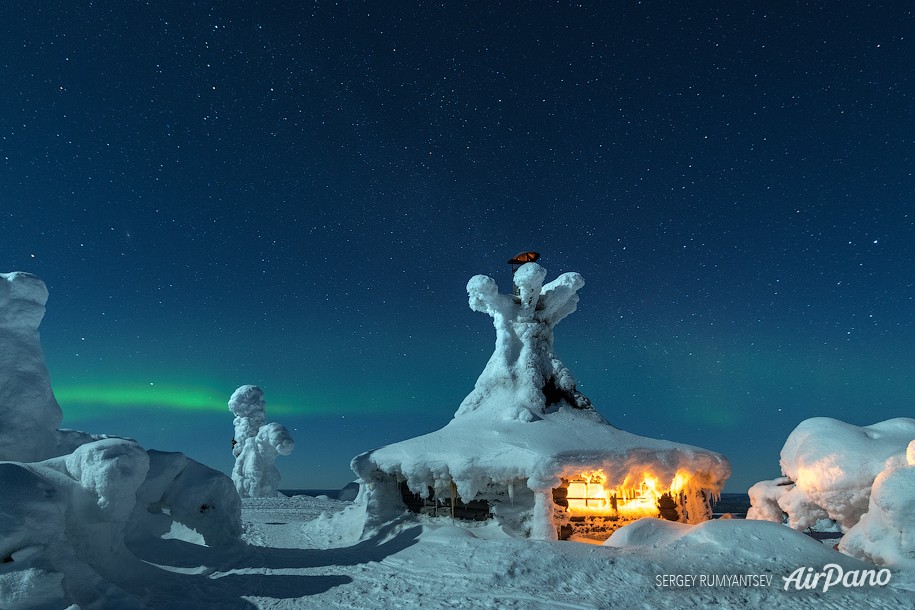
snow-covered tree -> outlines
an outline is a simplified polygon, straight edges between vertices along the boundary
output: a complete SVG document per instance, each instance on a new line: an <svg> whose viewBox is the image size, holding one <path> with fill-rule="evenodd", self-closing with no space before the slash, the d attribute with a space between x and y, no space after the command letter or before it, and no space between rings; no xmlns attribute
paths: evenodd
<svg viewBox="0 0 915 610"><path fill-rule="evenodd" d="M278 423L266 424L266 406L261 388L253 385L242 385L232 395L227 406L234 415L235 434L232 450L236 460L232 475L233 481L241 497L273 497L277 495L280 475L274 464L278 455L289 455L293 451L295 444L287 429Z"/></svg>
<svg viewBox="0 0 915 610"><path fill-rule="evenodd" d="M37 461L58 455L63 452L57 449L59 439L57 430L62 418L62 412L53 394L39 339L39 325L44 315L48 292L44 282L27 272L0 273L0 422L0 460Z"/></svg>

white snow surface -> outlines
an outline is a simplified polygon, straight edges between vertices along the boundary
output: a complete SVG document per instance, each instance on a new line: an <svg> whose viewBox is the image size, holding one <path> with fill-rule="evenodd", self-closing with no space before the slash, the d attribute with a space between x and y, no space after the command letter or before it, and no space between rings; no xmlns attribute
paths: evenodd
<svg viewBox="0 0 915 610"><path fill-rule="evenodd" d="M77 601L67 589L76 585L103 597L70 608L218 609L295 609L462 608L475 609L612 608L645 609L691 607L817 609L909 608L915 587L915 572L895 570L886 586L786 591L784 579L801 567L817 570L834 563L846 571L875 569L873 565L853 559L782 525L758 521L718 520L694 526L658 520L642 520L618 531L606 546L512 538L488 525L458 529L445 520L403 516L360 541L361 521L357 504L329 499L299 496L242 499L243 546L206 546L192 529L176 527L156 538L147 537L128 541L129 553L107 559L104 579L86 580L35 566L8 580L8 564L0 564L0 608L66 608ZM17 512L34 530L45 531L45 513ZM722 580L710 585L714 578L757 577L755 587ZM70 559L64 546L54 560L61 563ZM68 535L61 531L47 543L59 542ZM17 491L17 502L35 496Z"/></svg>
<svg viewBox="0 0 915 610"><path fill-rule="evenodd" d="M888 462L887 468L877 476L871 489L868 510L840 541L839 548L847 554L884 565L915 570L915 439L908 445L904 461L901 457Z"/></svg>
<svg viewBox="0 0 915 610"><path fill-rule="evenodd" d="M163 569L163 579L153 598L167 608L332 609L424 608L515 609L641 609L705 607L729 608L848 609L910 607L915 581L911 572L894 572L887 586L785 591L783 579L802 566L817 570L834 563L846 571L874 569L873 565L847 557L805 535L778 524L739 520L717 520L695 526L647 519L617 531L608 546L512 538L486 525L469 529L418 517L396 520L360 542L354 504L304 496L243 499L244 539L250 546L230 554L174 539L135 552ZM759 576L760 586L742 586L719 581L718 586L700 585L702 575L709 583L713 577ZM696 577L688 586L677 578Z"/></svg>

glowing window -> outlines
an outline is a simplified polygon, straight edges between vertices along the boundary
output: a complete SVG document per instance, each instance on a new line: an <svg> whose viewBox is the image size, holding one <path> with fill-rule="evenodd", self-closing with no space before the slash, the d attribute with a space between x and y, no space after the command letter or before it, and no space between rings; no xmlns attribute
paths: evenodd
<svg viewBox="0 0 915 610"><path fill-rule="evenodd" d="M589 482L582 480L574 480L569 483L567 490L567 501L570 509L593 511L609 511L609 504L606 491L600 482Z"/></svg>

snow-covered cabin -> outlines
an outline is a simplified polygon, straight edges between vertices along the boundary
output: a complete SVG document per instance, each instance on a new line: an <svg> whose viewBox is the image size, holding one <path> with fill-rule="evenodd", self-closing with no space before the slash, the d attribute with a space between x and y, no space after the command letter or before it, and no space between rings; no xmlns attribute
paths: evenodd
<svg viewBox="0 0 915 610"><path fill-rule="evenodd" d="M692 446L641 437L621 430L608 423L577 388L572 374L553 352L553 328L576 308L583 279L578 273L566 273L544 286L547 271L536 263L526 263L514 272L514 294L501 294L493 278L477 275L467 284L470 308L491 315L496 331L496 348L472 391L461 404L451 421L443 429L356 456L350 464L362 483L358 502L364 502L367 515L366 527L378 525L404 510L466 519L493 520L510 534L542 539L578 537L606 538L613 530L639 517L650 516L695 523L711 517L710 500L719 493L731 470L723 455Z"/></svg>

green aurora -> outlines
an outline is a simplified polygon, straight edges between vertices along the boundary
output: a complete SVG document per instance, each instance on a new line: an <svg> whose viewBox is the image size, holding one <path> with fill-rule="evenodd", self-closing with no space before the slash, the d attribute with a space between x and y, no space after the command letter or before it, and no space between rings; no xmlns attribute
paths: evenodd
<svg viewBox="0 0 915 610"><path fill-rule="evenodd" d="M227 411L227 399L224 391L204 387L134 383L106 385L97 384L75 385L65 385L54 388L54 393L69 419L76 420L85 419L107 415L114 409L187 411L196 412L220 412ZM306 412L320 412L321 408L293 407L288 404L268 402L267 407L268 413L282 415Z"/></svg>

